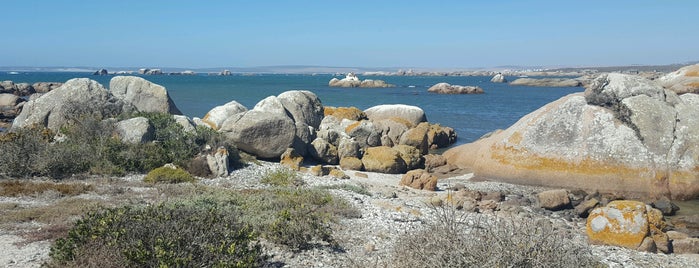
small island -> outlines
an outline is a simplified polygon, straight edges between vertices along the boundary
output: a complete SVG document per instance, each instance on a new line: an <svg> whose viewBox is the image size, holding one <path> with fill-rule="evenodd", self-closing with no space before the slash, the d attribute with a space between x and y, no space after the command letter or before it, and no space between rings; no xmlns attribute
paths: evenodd
<svg viewBox="0 0 699 268"><path fill-rule="evenodd" d="M369 79L361 80L353 73L351 72L346 75L346 77L342 79L332 78L329 82L329 87L344 87L348 88L352 87L352 88L356 87L365 88L381 88L396 87L392 84L389 84L382 80L375 80Z"/></svg>

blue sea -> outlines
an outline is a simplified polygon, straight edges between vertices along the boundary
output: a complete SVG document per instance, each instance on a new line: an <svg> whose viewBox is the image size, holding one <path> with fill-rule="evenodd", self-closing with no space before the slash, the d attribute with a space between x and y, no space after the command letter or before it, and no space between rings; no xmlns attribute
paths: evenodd
<svg viewBox="0 0 699 268"><path fill-rule="evenodd" d="M235 100L251 109L260 100L268 96L277 95L288 90L308 90L314 92L326 106L352 106L363 109L382 104L406 104L421 107L426 113L428 121L454 128L458 136L457 145L472 142L485 134L494 130L507 128L523 116L550 102L572 93L584 91L582 87L572 88L563 88L512 86L490 82L490 77L481 76L467 77L445 76L438 77L408 76L365 76L360 79L379 79L398 86L394 88L330 88L327 83L334 76L330 74L316 75L286 74L257 74L253 75L214 76L203 75L189 76L160 75L142 76L147 80L164 86L179 109L186 115L192 117L202 117L213 107ZM84 77L96 80L107 88L110 80L113 76L94 76L88 73L52 72L54 73L34 72L11 74L1 72L0 81L11 80L16 83L53 82L64 82L72 78ZM429 87L440 82L468 86L481 86L486 93L475 95L443 95L426 92ZM510 82L517 77L506 77Z"/></svg>

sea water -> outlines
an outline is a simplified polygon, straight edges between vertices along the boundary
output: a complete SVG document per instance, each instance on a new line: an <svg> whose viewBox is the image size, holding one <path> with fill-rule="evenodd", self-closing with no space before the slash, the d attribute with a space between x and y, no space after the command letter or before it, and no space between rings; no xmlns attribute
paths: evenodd
<svg viewBox="0 0 699 268"><path fill-rule="evenodd" d="M581 87L569 88L513 86L504 83L491 83L490 77L480 76L467 77L453 76L366 76L361 79L380 79L397 86L393 88L334 88L328 86L328 81L334 76L330 74L311 75L289 74L257 74L251 75L216 76L200 75L189 76L173 75L164 75L142 76L147 80L165 87L178 108L186 115L192 117L202 117L212 108L234 100L251 109L259 101L268 96L277 95L288 90L309 90L316 94L325 106L352 106L363 109L382 104L404 104L418 106L425 111L428 121L454 128L458 136L457 145L474 141L483 135L497 129L507 128L523 116L550 102L572 93L584 91ZM113 76L94 76L89 73L41 72L28 72L17 74L0 73L0 80L11 80L16 83L53 82L64 82L72 78L89 78L97 81L108 89L110 80ZM466 86L479 86L484 89L485 94L465 95L444 95L426 92L429 87L440 82ZM506 77L511 81L517 77Z"/></svg>

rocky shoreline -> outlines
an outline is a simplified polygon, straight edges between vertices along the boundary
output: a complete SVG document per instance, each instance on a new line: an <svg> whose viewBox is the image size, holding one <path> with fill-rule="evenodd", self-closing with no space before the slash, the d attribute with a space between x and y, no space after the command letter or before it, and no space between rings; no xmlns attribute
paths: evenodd
<svg viewBox="0 0 699 268"><path fill-rule="evenodd" d="M534 219L543 219L573 234L573 238L566 242L588 247L593 256L609 267L696 267L699 255L674 255L654 254L610 246L587 246L584 220L571 214L571 210L551 211L539 208L535 193L544 191L548 188L524 186L495 182L473 181L471 173L439 181L437 192L413 189L397 185L401 175L395 175L367 172L362 176L348 170L349 178L344 179L306 174L302 177L308 187L348 184L365 187L371 196L343 190L330 190L333 194L352 203L355 207L360 209L362 217L343 220L333 227L335 239L339 241L343 251L337 251L327 248L317 248L299 252L290 251L282 247L267 245L264 252L273 256L272 260L285 265L279 267L385 267L390 264L391 253L398 237L407 233L413 233L425 227L435 218L433 203L437 200L445 200L455 186L461 187L458 191L472 191L484 193L485 199L494 209L484 209L479 212L469 212L470 217L524 217ZM22 242L30 230L48 226L19 224L15 226L4 226L0 234L5 252L0 258L0 265L7 267L38 267L47 259L49 242ZM99 185L101 194L92 193L78 197L87 200L98 198L106 201L124 199L122 195L137 194L145 202L159 193L153 186L141 185L142 175L108 179L89 179L81 182ZM199 183L209 186L244 190L265 187L255 179L268 170L279 168L279 163L263 162L233 171L230 175L213 179L201 179ZM57 197L45 196L23 197L24 206L41 206L55 201ZM19 202L18 198L2 198L0 205ZM522 202L515 204L514 200L529 200L529 204ZM107 191L112 186L122 189Z"/></svg>

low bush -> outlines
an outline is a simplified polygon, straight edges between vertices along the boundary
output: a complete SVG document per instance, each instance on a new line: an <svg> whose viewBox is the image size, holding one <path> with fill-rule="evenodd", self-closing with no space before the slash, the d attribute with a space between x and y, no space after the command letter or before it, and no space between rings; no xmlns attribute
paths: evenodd
<svg viewBox="0 0 699 268"><path fill-rule="evenodd" d="M55 191L65 196L74 196L94 190L94 186L83 183L58 183L43 181L31 181L10 180L6 181L0 181L0 196L9 196L13 197L18 196L23 196L40 194L49 191Z"/></svg>
<svg viewBox="0 0 699 268"><path fill-rule="evenodd" d="M301 179L296 171L287 168L281 167L283 168L277 168L266 172L260 180L263 183L269 184L273 186L287 187L292 186L300 186L304 184L303 180Z"/></svg>
<svg viewBox="0 0 699 268"><path fill-rule="evenodd" d="M402 236L394 249L392 260L394 267L600 267L600 263L593 258L588 248L574 242L569 231L558 228L547 220L535 220L528 218L502 218L494 216L479 215L475 218L468 219L463 213L448 205L436 209L437 220L418 233L409 233Z"/></svg>
<svg viewBox="0 0 699 268"><path fill-rule="evenodd" d="M58 239L52 247L50 253L52 260L48 267L229 267L258 267L264 263L265 257L256 241L257 234L238 220L237 213L229 207L223 209L216 203L200 203L196 206L179 203L144 207L126 207L110 209L89 213L72 228L66 238Z"/></svg>
<svg viewBox="0 0 699 268"><path fill-rule="evenodd" d="M326 185L317 187L320 189L335 189L347 191L368 196L372 196L371 192L368 191L365 186L352 184L342 183L344 184Z"/></svg>
<svg viewBox="0 0 699 268"><path fill-rule="evenodd" d="M113 136L115 120L103 118L96 114L83 113L78 108L61 130L57 139L54 132L40 127L28 127L0 135L0 171L0 175L16 177L46 176L58 179L81 173L112 175L122 175L128 172L145 172L169 163L174 163L180 166L188 166L188 162L208 144L214 148L222 146L228 149L231 166L242 166L236 148L219 133L204 127L197 127L193 132L185 132L170 114L142 113L130 115L120 115L121 120L139 115L148 118L155 130L155 141L142 144L126 144Z"/></svg>
<svg viewBox="0 0 699 268"><path fill-rule="evenodd" d="M171 183L194 182L195 178L191 175L184 169L166 166L156 168L149 172L144 178L144 182L151 183Z"/></svg>

